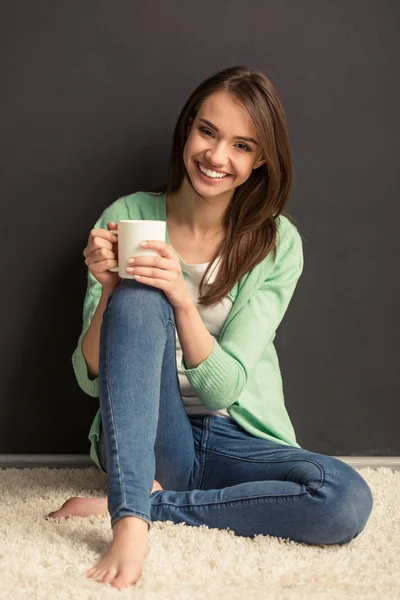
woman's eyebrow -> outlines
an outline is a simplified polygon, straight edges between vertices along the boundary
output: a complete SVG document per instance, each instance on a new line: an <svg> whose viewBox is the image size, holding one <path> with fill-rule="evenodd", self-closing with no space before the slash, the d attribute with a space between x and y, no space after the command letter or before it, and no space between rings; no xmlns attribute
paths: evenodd
<svg viewBox="0 0 400 600"><path fill-rule="evenodd" d="M248 141L254 143L255 145L259 145L257 141L250 137L240 136L233 136L233 139L240 139ZM213 124L209 121L203 118L198 118L200 119L198 120L203 122L214 129L215 129L215 131L219 132L219 129Z"/></svg>

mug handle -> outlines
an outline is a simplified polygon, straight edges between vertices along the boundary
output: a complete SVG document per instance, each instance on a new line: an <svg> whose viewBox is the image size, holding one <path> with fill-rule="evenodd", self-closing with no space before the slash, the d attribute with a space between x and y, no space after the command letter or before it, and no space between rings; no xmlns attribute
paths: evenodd
<svg viewBox="0 0 400 600"><path fill-rule="evenodd" d="M116 267L107 269L110 271L113 272L119 272L119 268L118 266ZM117 235L119 232L119 230L116 230L112 232L112 233Z"/></svg>

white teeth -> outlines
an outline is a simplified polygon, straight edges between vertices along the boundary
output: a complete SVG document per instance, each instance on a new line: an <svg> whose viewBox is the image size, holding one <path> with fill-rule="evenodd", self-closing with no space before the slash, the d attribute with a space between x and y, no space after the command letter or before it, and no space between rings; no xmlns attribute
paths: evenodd
<svg viewBox="0 0 400 600"><path fill-rule="evenodd" d="M208 170L210 169L206 169L199 163L198 162L199 168L201 171L202 172L208 176L214 178L223 178L227 176L227 174L223 174L212 171Z"/></svg>

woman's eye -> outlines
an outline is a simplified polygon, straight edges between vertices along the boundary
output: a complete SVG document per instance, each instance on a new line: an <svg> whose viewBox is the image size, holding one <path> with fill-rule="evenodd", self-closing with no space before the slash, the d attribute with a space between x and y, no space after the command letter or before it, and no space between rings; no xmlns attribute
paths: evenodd
<svg viewBox="0 0 400 600"><path fill-rule="evenodd" d="M207 132L212 133L211 131L203 127L199 127L199 129L200 131L205 133Z"/></svg>
<svg viewBox="0 0 400 600"><path fill-rule="evenodd" d="M212 136L212 132L209 129L202 127L197 128L202 132L206 134L210 132ZM236 145L240 146L244 146L244 149L247 151L251 151L251 148L245 144L243 143L239 143Z"/></svg>

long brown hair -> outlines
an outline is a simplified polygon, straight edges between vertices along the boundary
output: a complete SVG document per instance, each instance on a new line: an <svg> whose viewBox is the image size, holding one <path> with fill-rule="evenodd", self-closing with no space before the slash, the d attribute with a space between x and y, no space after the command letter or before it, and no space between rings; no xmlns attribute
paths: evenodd
<svg viewBox="0 0 400 600"><path fill-rule="evenodd" d="M237 99L248 111L257 131L265 163L253 170L248 179L235 189L230 203L223 216L224 238L217 248L213 259L208 266L200 284L199 304L209 306L222 300L230 291L237 281L257 265L272 251L276 260L277 217L282 213L288 199L292 178L292 167L286 119L278 91L267 77L260 71L252 70L245 66L234 66L215 73L199 85L192 93L181 111L174 130L166 183L148 192L170 195L179 190L185 177L189 178L183 159L184 146L187 140L190 120L196 116L202 104L207 97L219 91L227 91ZM215 281L207 287L202 296L204 281L214 261L220 255L221 260ZM284 215L292 222L289 215Z"/></svg>

